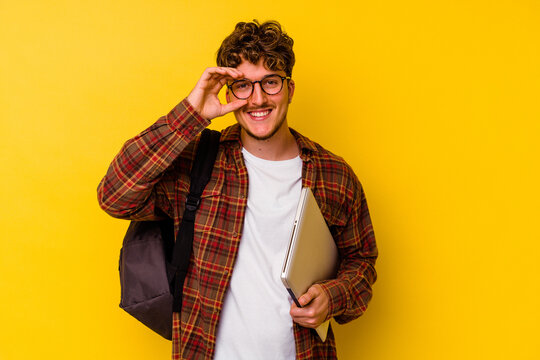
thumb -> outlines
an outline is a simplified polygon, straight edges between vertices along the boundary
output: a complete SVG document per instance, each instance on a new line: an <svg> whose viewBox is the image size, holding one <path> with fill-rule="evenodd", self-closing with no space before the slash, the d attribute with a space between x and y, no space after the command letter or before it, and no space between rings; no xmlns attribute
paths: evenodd
<svg viewBox="0 0 540 360"><path fill-rule="evenodd" d="M312 293L308 291L308 292L302 295L298 300L298 301L302 307L303 307L311 302L313 298L314 297Z"/></svg>
<svg viewBox="0 0 540 360"><path fill-rule="evenodd" d="M302 307L308 304L314 299L320 295L320 285L316 284L310 287L306 293L301 296L299 300L298 300Z"/></svg>
<svg viewBox="0 0 540 360"><path fill-rule="evenodd" d="M248 101L246 100L238 100L222 105L222 114L220 115L224 115L230 112L236 111L237 110L246 105Z"/></svg>

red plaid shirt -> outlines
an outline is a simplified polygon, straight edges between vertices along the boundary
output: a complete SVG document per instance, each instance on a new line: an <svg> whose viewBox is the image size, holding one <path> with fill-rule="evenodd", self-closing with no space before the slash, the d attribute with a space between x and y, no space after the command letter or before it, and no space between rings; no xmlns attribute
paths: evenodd
<svg viewBox="0 0 540 360"><path fill-rule="evenodd" d="M220 147L210 182L204 191L196 219L192 258L184 287L182 312L173 316L173 359L211 359L214 353L217 325L225 294L230 281L241 237L248 194L248 175L241 152L240 129L237 124L222 131ZM169 113L133 139L128 140L113 161L98 188L100 207L116 218L139 220L157 219L166 215L174 218L177 231L184 208L185 198L189 190L189 175L200 132L211 123L203 118L184 100ZM350 167L341 159L291 129L297 141L303 163L302 185L311 188L337 244L341 261L337 278L320 283L329 299L328 319L333 317L338 323L348 322L363 314L372 295L371 285L376 281L375 265L377 249L366 201L361 185ZM297 359L336 359L335 339L330 328L326 343L321 342L313 330L293 324Z"/></svg>

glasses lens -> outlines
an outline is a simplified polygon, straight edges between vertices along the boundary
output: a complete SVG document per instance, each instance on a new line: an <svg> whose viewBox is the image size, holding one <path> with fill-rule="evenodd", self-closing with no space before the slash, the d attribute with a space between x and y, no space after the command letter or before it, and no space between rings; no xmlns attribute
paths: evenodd
<svg viewBox="0 0 540 360"><path fill-rule="evenodd" d="M276 94L280 92L282 87L282 80L280 76L274 75L272 75L267 77L262 80L261 85L263 89L267 94L272 95Z"/></svg>
<svg viewBox="0 0 540 360"><path fill-rule="evenodd" d="M239 80L241 81L236 81L232 84L231 89L234 94L237 98L243 99L247 98L251 95L252 89L252 84L250 81L246 80Z"/></svg>

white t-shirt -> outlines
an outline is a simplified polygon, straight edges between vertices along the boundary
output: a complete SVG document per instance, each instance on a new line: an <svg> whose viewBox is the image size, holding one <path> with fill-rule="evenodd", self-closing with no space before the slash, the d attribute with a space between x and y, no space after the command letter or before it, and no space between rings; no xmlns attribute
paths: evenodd
<svg viewBox="0 0 540 360"><path fill-rule="evenodd" d="M282 161L270 161L259 158L242 149L243 154L249 177L249 190L242 236L229 288L225 296L223 307L218 325L215 354L214 358L219 360L244 359L295 359L295 345L292 320L289 311L292 300L279 278L301 191L302 160L298 157Z"/></svg>

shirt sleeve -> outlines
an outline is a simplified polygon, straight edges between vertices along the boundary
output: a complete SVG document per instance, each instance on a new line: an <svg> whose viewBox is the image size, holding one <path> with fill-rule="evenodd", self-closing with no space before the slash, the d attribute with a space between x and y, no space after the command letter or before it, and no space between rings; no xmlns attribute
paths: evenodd
<svg viewBox="0 0 540 360"><path fill-rule="evenodd" d="M329 300L329 306L327 319L333 318L339 323L346 323L360 316L366 311L368 303L372 296L372 286L376 280L377 276L375 269L375 264L378 254L374 233L364 192L359 182L356 180L356 187L355 196L347 223L343 229L335 238L339 251L341 261L336 279L324 281L320 283Z"/></svg>
<svg viewBox="0 0 540 360"><path fill-rule="evenodd" d="M174 196L173 186L163 178L166 171L187 146L203 129L209 125L210 121L203 118L195 111L188 101L184 99L166 115L162 117L147 129L125 143L110 165L106 174L97 188L99 206L111 216L124 219L143 220L158 219L161 212L171 215L171 200Z"/></svg>

